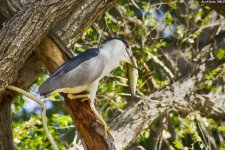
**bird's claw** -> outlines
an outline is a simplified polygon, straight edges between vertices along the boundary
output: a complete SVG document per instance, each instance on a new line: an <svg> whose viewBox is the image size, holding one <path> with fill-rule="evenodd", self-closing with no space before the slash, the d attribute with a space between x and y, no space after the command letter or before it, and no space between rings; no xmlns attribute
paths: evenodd
<svg viewBox="0 0 225 150"><path fill-rule="evenodd" d="M95 103L98 105L102 104L100 103L102 102L98 99L96 99Z"/></svg>
<svg viewBox="0 0 225 150"><path fill-rule="evenodd" d="M99 119L100 120L96 120L97 122L103 126L104 130L104 136L107 137L109 132L110 135L110 132L109 128L106 123L106 122Z"/></svg>
<svg viewBox="0 0 225 150"><path fill-rule="evenodd" d="M81 102L84 102L90 99L88 96L87 98L85 98L81 99Z"/></svg>
<svg viewBox="0 0 225 150"><path fill-rule="evenodd" d="M96 109L95 106L94 102L93 104L92 102L95 100L91 100L90 106L92 111L93 111L94 115L96 119L96 122L103 126L104 130L104 137L106 138L108 135L109 133L111 136L112 138L112 136L109 131L109 129L106 122L105 121Z"/></svg>

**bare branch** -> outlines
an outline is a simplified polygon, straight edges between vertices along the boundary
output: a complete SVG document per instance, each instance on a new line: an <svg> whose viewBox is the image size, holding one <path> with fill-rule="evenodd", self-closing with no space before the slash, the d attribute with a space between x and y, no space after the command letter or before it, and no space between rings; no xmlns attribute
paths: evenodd
<svg viewBox="0 0 225 150"><path fill-rule="evenodd" d="M170 112L181 115L186 115L192 111L198 111L202 114L206 116L210 116L215 118L219 118L223 120L225 115L225 96L218 91L217 93L211 93L207 95L198 94L198 86L195 86L203 79L203 74L208 72L217 67L221 64L225 63L225 58L219 60L215 58L210 60L207 59L211 51L210 47L211 47L212 42L209 44L197 55L195 59L198 65L195 71L193 76L180 81L174 83L169 86L154 93L148 96L142 98L138 103L133 105L126 109L123 113L113 120L110 125L115 139L116 139L117 149L123 149L129 147L137 138L144 129L146 129L156 121L164 116ZM223 39L222 33L216 37L218 38L213 38L214 42L217 42Z"/></svg>
<svg viewBox="0 0 225 150"><path fill-rule="evenodd" d="M46 118L46 107L45 103L41 100L37 98L31 94L25 91L24 90L14 86L7 86L7 89L15 91L21 94L26 96L37 103L41 106L41 115L43 126L48 138L54 149L55 150L59 150L58 146L57 145L51 135L48 129Z"/></svg>
<svg viewBox="0 0 225 150"><path fill-rule="evenodd" d="M185 115L192 111L200 111L202 115L209 116L224 119L225 113L225 102L224 104L225 96L222 94L218 94L218 93L206 95L196 94L195 84L197 79L191 78L186 80L172 84L172 85L154 93L147 97L143 97L142 100L126 109L124 112L111 122L111 126L112 132L116 141L117 149L123 149L129 147L138 137L143 130L148 128L151 125L157 120L161 118L170 112L172 112L176 114Z"/></svg>

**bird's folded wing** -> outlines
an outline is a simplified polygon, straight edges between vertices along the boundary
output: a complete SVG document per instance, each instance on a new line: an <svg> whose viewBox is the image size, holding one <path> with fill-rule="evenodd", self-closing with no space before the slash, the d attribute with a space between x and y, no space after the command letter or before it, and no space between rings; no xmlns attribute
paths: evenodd
<svg viewBox="0 0 225 150"><path fill-rule="evenodd" d="M49 79L40 86L39 91L42 95L44 95L54 91L58 89L70 87L71 88L90 84L94 81L98 79L101 75L103 71L105 66L105 62L102 56L100 55L95 56L97 57L92 57L92 58L81 63L79 65L72 69L70 67L70 71L67 72L63 71L67 65L68 68L68 64L71 67L72 62L69 62L63 66L61 66L55 74L56 75L50 77L50 79ZM61 72L60 70L61 68Z"/></svg>

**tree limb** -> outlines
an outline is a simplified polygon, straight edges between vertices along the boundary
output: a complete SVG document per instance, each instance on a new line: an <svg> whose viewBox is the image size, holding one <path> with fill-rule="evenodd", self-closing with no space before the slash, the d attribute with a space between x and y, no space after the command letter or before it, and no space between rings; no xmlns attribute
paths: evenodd
<svg viewBox="0 0 225 150"><path fill-rule="evenodd" d="M41 116L43 125L45 132L46 133L48 138L54 149L55 150L59 150L59 149L53 138L50 133L48 129L46 117L46 107L45 103L41 100L37 98L31 94L17 87L13 86L7 86L7 89L14 91L26 96L37 103L41 106Z"/></svg>
<svg viewBox="0 0 225 150"><path fill-rule="evenodd" d="M59 25L55 28L54 27L54 31L69 47L77 41L82 35L85 30L95 21L104 15L105 12L115 5L118 0L106 0L102 1L98 0L86 0L79 4L78 9L76 9L74 10L71 15L67 18Z"/></svg>
<svg viewBox="0 0 225 150"><path fill-rule="evenodd" d="M146 129L156 121L166 115L170 112L181 115L185 115L192 111L198 111L205 116L210 116L215 118L219 118L224 120L225 112L225 106L224 99L225 101L225 96L219 93L206 95L198 94L196 92L196 85L197 81L194 77L183 81L177 82L168 87L167 87L148 96L142 98L142 100L135 104L124 110L124 112L111 122L110 127L111 125L112 132L116 141L117 149L124 149L130 146L138 137L143 130Z"/></svg>
<svg viewBox="0 0 225 150"><path fill-rule="evenodd" d="M211 40L196 56L193 60L195 61L194 65L195 67L191 73L192 77L188 77L180 81L174 83L169 86L141 99L137 104L134 104L128 108L121 114L109 124L115 139L117 149L124 149L130 146L138 137L143 130L146 129L156 121L166 115L170 112L181 115L186 115L192 111L198 111L203 115L224 120L225 112L225 96L219 92L213 94L213 93L206 95L198 94L198 86L197 86L202 79L204 74L219 66L220 65L225 63L225 58L219 60L215 58L209 60L210 54L217 48L214 48L214 43L218 43L224 39L224 31Z"/></svg>

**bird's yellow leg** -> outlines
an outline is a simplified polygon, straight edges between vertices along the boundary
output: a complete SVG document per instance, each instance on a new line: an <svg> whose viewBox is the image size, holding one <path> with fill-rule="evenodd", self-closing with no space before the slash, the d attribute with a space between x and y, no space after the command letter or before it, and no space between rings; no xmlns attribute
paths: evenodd
<svg viewBox="0 0 225 150"><path fill-rule="evenodd" d="M95 100L96 94L98 87L98 81L93 82L90 86L90 106L96 118L98 123L102 125L104 128L104 136L108 136L107 135L109 132L110 134L109 129L106 123L102 117L96 109L95 106Z"/></svg>
<svg viewBox="0 0 225 150"><path fill-rule="evenodd" d="M100 101L97 97L95 101L97 105L100 105L101 103L101 99Z"/></svg>
<svg viewBox="0 0 225 150"><path fill-rule="evenodd" d="M108 131L109 133L109 129L107 125L107 124L99 113L96 109L95 106L94 101L90 100L90 105L91 109L93 112L96 118L98 123L102 125L104 128L104 135L107 136ZM82 102L90 99L90 95L89 94L81 95L75 95L68 93L68 97L71 99L75 99L82 98L84 99L81 99Z"/></svg>
<svg viewBox="0 0 225 150"><path fill-rule="evenodd" d="M94 103L91 103L90 106L96 118L98 123L102 125L104 128L104 136L107 136L108 132L109 134L109 129L107 125L107 124L99 113L96 109Z"/></svg>

